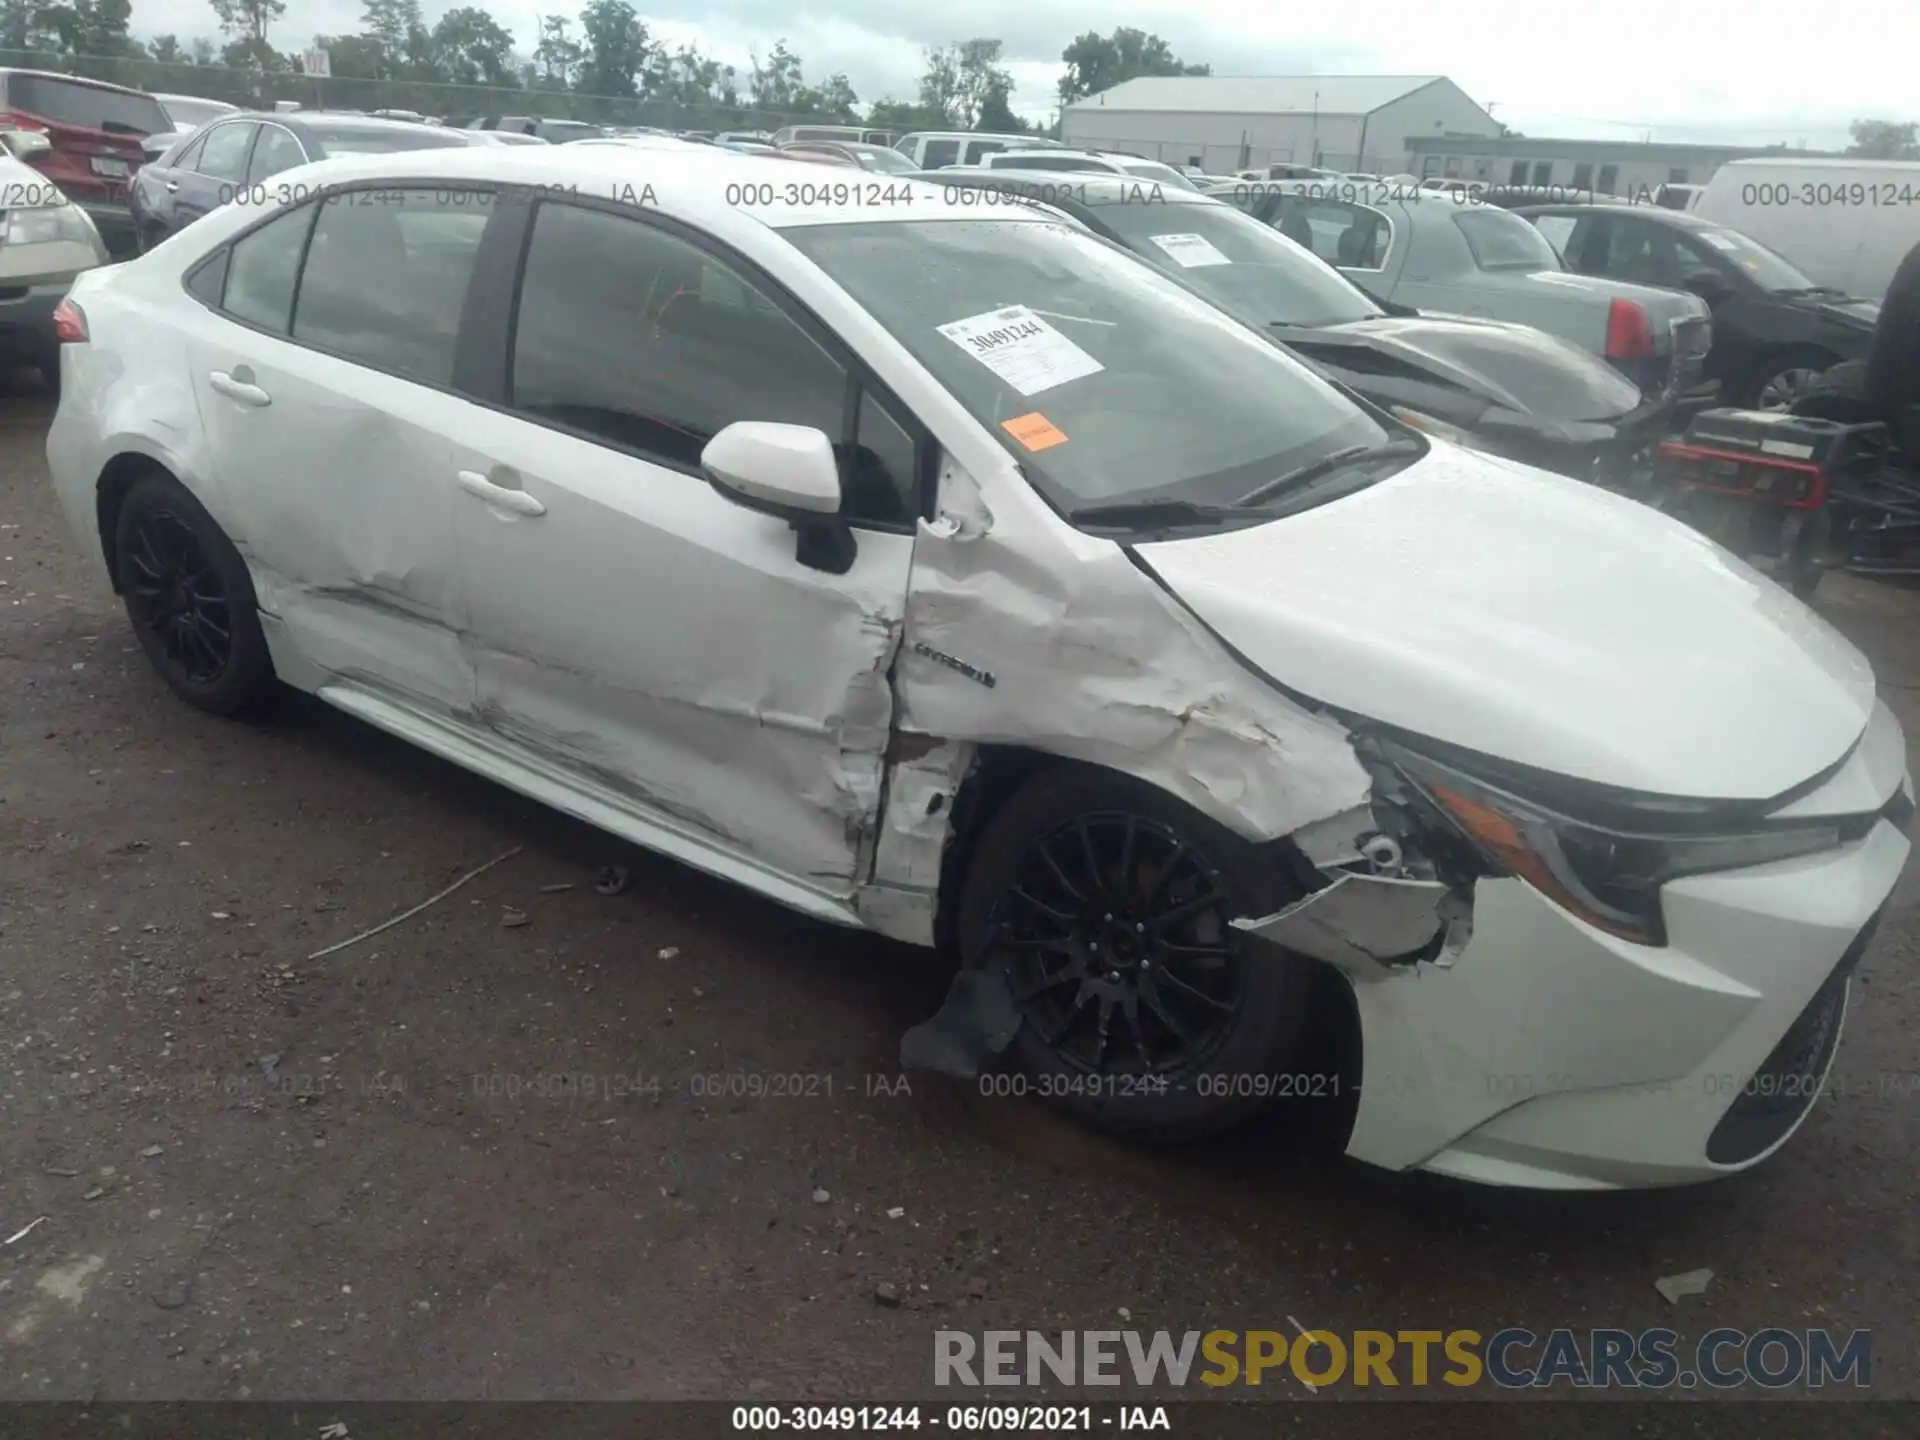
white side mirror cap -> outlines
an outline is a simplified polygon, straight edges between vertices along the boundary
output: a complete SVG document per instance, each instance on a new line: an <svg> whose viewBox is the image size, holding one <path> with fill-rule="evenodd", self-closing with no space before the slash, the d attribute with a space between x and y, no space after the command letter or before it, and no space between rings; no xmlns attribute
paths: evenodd
<svg viewBox="0 0 1920 1440"><path fill-rule="evenodd" d="M780 423L741 421L729 424L707 443L701 454L701 467L715 486L742 504L780 515L836 516L843 502L839 470L829 437L818 428Z"/></svg>

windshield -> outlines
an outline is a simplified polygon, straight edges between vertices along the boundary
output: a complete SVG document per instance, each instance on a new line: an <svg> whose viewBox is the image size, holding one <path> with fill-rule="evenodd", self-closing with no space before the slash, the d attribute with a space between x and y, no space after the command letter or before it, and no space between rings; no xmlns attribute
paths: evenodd
<svg viewBox="0 0 1920 1440"><path fill-rule="evenodd" d="M68 125L132 135L164 134L175 128L160 105L152 96L16 71L5 78L5 102L8 107L56 125Z"/></svg>
<svg viewBox="0 0 1920 1440"><path fill-rule="evenodd" d="M1049 500L1064 511L1123 499L1170 498L1220 505L1341 449L1384 443L1388 432L1338 390L1279 347L1119 249L1067 223L1007 218L834 224L787 229L782 234L837 281L1007 447Z"/></svg>
<svg viewBox="0 0 1920 1440"><path fill-rule="evenodd" d="M334 126L309 121L307 127L329 157L356 154L384 154L430 148L466 147L473 143L465 135L425 126L413 128L396 125L392 128Z"/></svg>
<svg viewBox="0 0 1920 1440"><path fill-rule="evenodd" d="M1163 163L1149 160L1114 157L1114 162L1132 176L1197 192L1199 188L1186 175Z"/></svg>
<svg viewBox="0 0 1920 1440"><path fill-rule="evenodd" d="M1551 244L1532 224L1508 211L1495 208L1473 208L1454 215L1453 220L1461 231L1476 266L1485 271L1515 270L1564 270L1563 263Z"/></svg>
<svg viewBox="0 0 1920 1440"><path fill-rule="evenodd" d="M1718 228L1704 228L1695 232L1699 241L1720 253L1728 261L1736 265L1764 290L1775 293L1805 291L1818 288L1815 282L1785 258L1759 242L1738 231Z"/></svg>
<svg viewBox="0 0 1920 1440"><path fill-rule="evenodd" d="M882 173L915 173L918 167L908 158L896 151L876 146L848 147L863 168Z"/></svg>
<svg viewBox="0 0 1920 1440"><path fill-rule="evenodd" d="M1267 226L1228 205L1216 203L1125 203L1093 203L1097 219L1128 247L1158 265L1171 270L1215 302L1253 325L1323 326L1375 318L1384 313L1371 299L1327 264Z"/></svg>

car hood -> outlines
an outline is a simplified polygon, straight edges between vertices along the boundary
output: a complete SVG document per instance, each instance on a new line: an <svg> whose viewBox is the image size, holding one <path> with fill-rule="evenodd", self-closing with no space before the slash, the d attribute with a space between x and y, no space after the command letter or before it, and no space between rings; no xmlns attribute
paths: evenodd
<svg viewBox="0 0 1920 1440"><path fill-rule="evenodd" d="M1333 708L1509 761L1606 786L1679 797L1752 801L1777 796L1839 761L1865 730L1876 696L1869 663L1845 638L1783 589L1696 532L1640 503L1520 464L1435 442L1431 454L1387 480L1315 508L1247 529L1137 546L1138 559L1227 644L1278 685Z"/></svg>
<svg viewBox="0 0 1920 1440"><path fill-rule="evenodd" d="M1830 297L1794 297L1795 304L1818 311L1822 315L1859 329L1870 330L1876 325L1881 307L1877 302L1851 298L1841 299Z"/></svg>
<svg viewBox="0 0 1920 1440"><path fill-rule="evenodd" d="M1275 338L1330 365L1341 366L1343 350L1366 349L1451 386L1475 392L1490 403L1541 419L1586 422L1609 422L1637 409L1643 399L1638 389L1603 360L1565 341L1529 326L1464 317L1426 315L1386 316L1307 330L1275 329Z"/></svg>

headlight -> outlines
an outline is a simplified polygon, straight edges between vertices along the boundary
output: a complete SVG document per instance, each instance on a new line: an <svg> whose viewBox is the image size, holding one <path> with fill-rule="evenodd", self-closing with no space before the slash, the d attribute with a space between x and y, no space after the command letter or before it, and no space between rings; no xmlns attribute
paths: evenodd
<svg viewBox="0 0 1920 1440"><path fill-rule="evenodd" d="M1786 822L1744 833L1631 833L1573 819L1397 745L1381 747L1396 766L1495 870L1525 880L1551 900L1590 925L1623 939L1653 947L1667 943L1659 891L1666 882L1683 876L1743 868L1835 848L1843 840L1839 821Z"/></svg>

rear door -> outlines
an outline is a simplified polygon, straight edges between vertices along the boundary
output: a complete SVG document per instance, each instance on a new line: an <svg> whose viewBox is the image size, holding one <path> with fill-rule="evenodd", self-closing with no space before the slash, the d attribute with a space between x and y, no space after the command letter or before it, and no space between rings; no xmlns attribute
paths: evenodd
<svg viewBox="0 0 1920 1440"><path fill-rule="evenodd" d="M246 188L248 164L258 126L250 120L222 121L208 128L195 164L171 177L180 187L173 193L175 230L186 226L229 201Z"/></svg>
<svg viewBox="0 0 1920 1440"><path fill-rule="evenodd" d="M464 181L459 206L432 189L342 191L277 215L233 242L224 275L189 287L197 295L217 295L192 337L193 382L234 538L248 558L262 606L319 684L336 683L439 718L466 713L472 702L472 671L460 642L462 615L451 528L454 484L450 435L462 433L476 407L453 392L453 374L468 286L489 212Z"/></svg>
<svg viewBox="0 0 1920 1440"><path fill-rule="evenodd" d="M478 411L455 437L456 525L481 721L537 764L553 767L601 803L645 816L735 865L755 865L814 895L845 901L869 869L893 706L889 669L903 619L925 444L907 417L803 310L753 266L625 207L546 202L535 208L511 327L503 319L496 408ZM719 428L746 419L814 426L836 441L857 548L843 574L801 563L789 524L723 499L699 472L700 451Z"/></svg>

